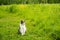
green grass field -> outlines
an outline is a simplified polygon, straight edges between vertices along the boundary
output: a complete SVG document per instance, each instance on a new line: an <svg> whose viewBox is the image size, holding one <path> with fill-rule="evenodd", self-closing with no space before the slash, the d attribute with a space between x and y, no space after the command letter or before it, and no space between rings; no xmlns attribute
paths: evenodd
<svg viewBox="0 0 60 40"><path fill-rule="evenodd" d="M1 5L0 8L0 40L60 40L60 4L27 4L23 5L22 4L18 5ZM20 34L18 34L18 30L20 21L22 19L24 19L26 23L26 26L27 30L25 35L23 36Z"/></svg>

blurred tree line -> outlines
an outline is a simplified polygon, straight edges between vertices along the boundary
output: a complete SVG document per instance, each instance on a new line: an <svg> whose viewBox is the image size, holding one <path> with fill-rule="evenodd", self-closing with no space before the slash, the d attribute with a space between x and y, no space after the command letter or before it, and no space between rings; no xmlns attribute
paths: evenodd
<svg viewBox="0 0 60 40"><path fill-rule="evenodd" d="M35 4L46 3L60 3L60 0L0 0L0 5L5 4L3 5L10 4Z"/></svg>

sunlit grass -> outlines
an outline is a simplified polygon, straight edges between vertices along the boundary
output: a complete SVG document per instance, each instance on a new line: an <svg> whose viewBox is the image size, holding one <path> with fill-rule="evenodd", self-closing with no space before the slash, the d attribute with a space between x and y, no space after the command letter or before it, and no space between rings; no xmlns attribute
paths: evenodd
<svg viewBox="0 0 60 40"><path fill-rule="evenodd" d="M60 39L60 4L31 4L33 5L29 4L24 4L26 5L21 4L19 5L4 5L0 6L0 39L3 40L56 40ZM20 34L18 34L18 30L20 21L22 19L24 19L26 23L27 31L25 35L23 36Z"/></svg>

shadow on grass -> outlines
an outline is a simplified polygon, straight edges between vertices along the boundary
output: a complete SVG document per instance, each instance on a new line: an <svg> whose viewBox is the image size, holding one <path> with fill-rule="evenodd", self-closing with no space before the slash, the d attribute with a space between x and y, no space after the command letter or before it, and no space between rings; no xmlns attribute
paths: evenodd
<svg viewBox="0 0 60 40"><path fill-rule="evenodd" d="M51 34L51 37L55 40L60 40L60 31L55 31L55 32Z"/></svg>
<svg viewBox="0 0 60 40"><path fill-rule="evenodd" d="M3 38L2 34L0 32L0 40L4 39Z"/></svg>

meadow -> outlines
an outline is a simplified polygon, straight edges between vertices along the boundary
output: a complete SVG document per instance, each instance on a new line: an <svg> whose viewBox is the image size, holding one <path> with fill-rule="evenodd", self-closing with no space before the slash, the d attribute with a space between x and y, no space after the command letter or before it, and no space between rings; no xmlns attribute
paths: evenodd
<svg viewBox="0 0 60 40"><path fill-rule="evenodd" d="M25 5L21 4L17 5L13 4L14 5L1 5L0 8L0 40L60 40L60 4L23 4ZM20 20L23 19L25 20L27 30L25 35L23 36L20 34L18 34L18 31Z"/></svg>

